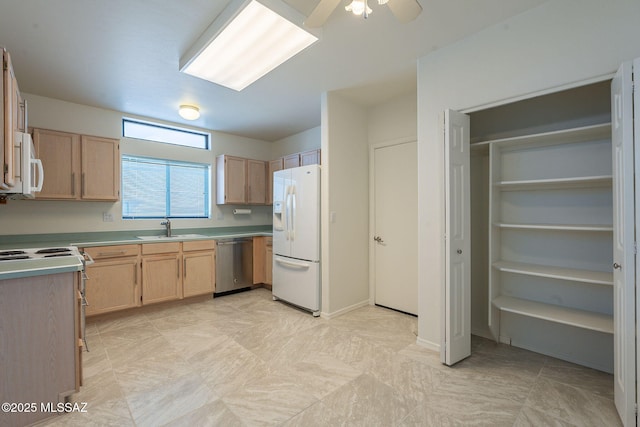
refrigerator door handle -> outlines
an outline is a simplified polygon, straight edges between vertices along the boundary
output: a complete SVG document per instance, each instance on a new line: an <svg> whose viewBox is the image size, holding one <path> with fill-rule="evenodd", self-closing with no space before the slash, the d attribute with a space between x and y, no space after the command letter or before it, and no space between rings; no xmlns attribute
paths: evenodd
<svg viewBox="0 0 640 427"><path fill-rule="evenodd" d="M288 226L289 218L288 206L289 206L288 200L289 186L285 186L284 197L284 207L282 210L282 214L283 218L282 221L284 229L285 239L289 241L289 224Z"/></svg>
<svg viewBox="0 0 640 427"><path fill-rule="evenodd" d="M295 240L296 225L295 220L296 222L296 189L295 185L291 187L291 197L292 201L291 205L291 223L290 240Z"/></svg>
<svg viewBox="0 0 640 427"><path fill-rule="evenodd" d="M285 259L284 258L276 257L275 259L276 263L290 267L292 267L302 269L309 269L310 265L309 263L299 262L294 261Z"/></svg>

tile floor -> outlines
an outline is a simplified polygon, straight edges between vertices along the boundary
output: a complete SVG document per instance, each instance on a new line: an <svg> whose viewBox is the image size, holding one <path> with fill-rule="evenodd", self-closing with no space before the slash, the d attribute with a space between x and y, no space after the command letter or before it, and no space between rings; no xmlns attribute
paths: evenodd
<svg viewBox="0 0 640 427"><path fill-rule="evenodd" d="M84 353L84 385L71 401L88 402L88 412L65 414L43 424L49 426L127 426L254 426L270 425L297 426L443 426L472 425L501 426L621 426L613 404L613 383L611 375L474 337L472 356L451 369L440 364L439 354L416 345L417 318L370 305L331 320L319 319L273 300L269 291L259 288L249 292L169 306L144 308L133 314L102 319L88 324L89 353Z"/></svg>

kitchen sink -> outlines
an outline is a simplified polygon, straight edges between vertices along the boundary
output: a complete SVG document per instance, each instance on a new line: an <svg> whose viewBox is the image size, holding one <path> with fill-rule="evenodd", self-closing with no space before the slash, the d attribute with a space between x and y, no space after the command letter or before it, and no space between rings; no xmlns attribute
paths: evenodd
<svg viewBox="0 0 640 427"><path fill-rule="evenodd" d="M207 236L199 234L181 234L177 235L173 235L170 237L163 235L141 236L137 236L138 239L145 240L178 240L182 239L201 238L206 238Z"/></svg>

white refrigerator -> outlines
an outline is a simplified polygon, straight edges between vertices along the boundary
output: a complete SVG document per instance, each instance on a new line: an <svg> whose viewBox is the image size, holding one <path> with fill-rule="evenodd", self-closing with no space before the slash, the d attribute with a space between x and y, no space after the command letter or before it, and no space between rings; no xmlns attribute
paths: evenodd
<svg viewBox="0 0 640 427"><path fill-rule="evenodd" d="M274 300L280 299L311 312L317 317L320 313L320 187L320 165L309 165L275 172L273 186L273 260L272 292Z"/></svg>

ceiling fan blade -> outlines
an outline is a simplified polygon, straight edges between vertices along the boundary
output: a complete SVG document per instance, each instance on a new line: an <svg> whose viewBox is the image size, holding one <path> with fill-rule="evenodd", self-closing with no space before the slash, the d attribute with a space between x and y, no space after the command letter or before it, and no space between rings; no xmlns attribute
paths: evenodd
<svg viewBox="0 0 640 427"><path fill-rule="evenodd" d="M421 13L422 9L419 3L415 0L389 0L387 5L398 20L403 23L407 23L413 20Z"/></svg>
<svg viewBox="0 0 640 427"><path fill-rule="evenodd" d="M319 4L316 7L307 18L304 22L304 25L310 28L314 28L321 27L337 6L340 2L340 0L320 0Z"/></svg>

